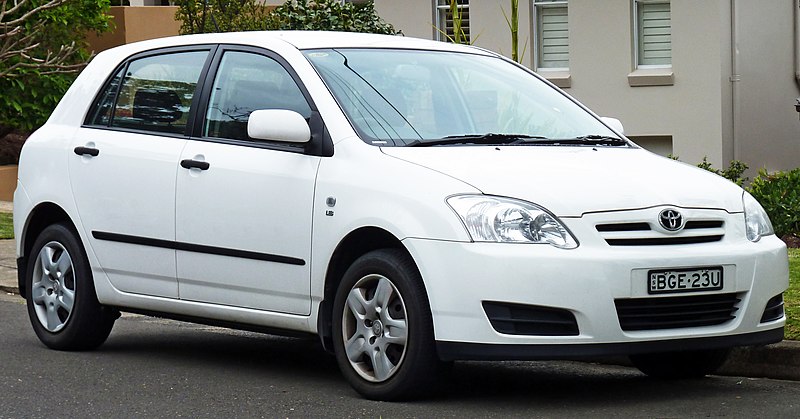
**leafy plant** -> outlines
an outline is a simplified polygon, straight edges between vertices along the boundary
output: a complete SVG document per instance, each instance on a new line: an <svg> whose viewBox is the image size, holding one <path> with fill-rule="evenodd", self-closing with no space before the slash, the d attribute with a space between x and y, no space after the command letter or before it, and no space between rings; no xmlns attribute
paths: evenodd
<svg viewBox="0 0 800 419"><path fill-rule="evenodd" d="M179 7L175 17L182 22L180 33L185 34L210 33L239 31L266 30L270 9L255 0L181 0L176 3Z"/></svg>
<svg viewBox="0 0 800 419"><path fill-rule="evenodd" d="M708 162L707 157L704 157L702 162L696 166L723 177L741 186L750 178L742 177L742 176L749 166L740 161L736 160L731 161L728 168L723 170L713 168L712 164Z"/></svg>
<svg viewBox="0 0 800 419"><path fill-rule="evenodd" d="M273 10L270 14L267 25L269 29L284 30L322 30L387 34L394 35L396 31L392 25L386 22L377 15L372 2L357 5L353 3L334 0L298 0L294 1L290 0Z"/></svg>
<svg viewBox="0 0 800 419"><path fill-rule="evenodd" d="M275 8L266 7L257 0L180 0L175 3L179 6L176 16L182 23L181 34L260 30L322 30L387 34L396 34L393 26L385 22L377 15L372 2L361 4L331 0L290 0Z"/></svg>
<svg viewBox="0 0 800 419"><path fill-rule="evenodd" d="M0 34L0 92L0 131L6 131L12 128L31 130L42 124L49 115L78 72L90 57L84 35L88 31L102 32L109 30L108 0L19 0L12 2L0 1L0 26L3 30Z"/></svg>
<svg viewBox="0 0 800 419"><path fill-rule="evenodd" d="M446 38L448 42L459 44L471 44L476 40L471 40L469 35L463 27L464 20L463 11L459 5L459 0L449 0L449 5L446 13L450 20L452 20L453 26L453 33L449 34L444 30L435 26L433 27Z"/></svg>
<svg viewBox="0 0 800 419"><path fill-rule="evenodd" d="M749 191L761 204L768 214L778 236L783 237L789 235L800 236L800 167L791 171L780 171L773 173L768 173L765 169L761 169L749 187Z"/></svg>
<svg viewBox="0 0 800 419"><path fill-rule="evenodd" d="M505 10L501 8L502 10L511 34L512 52L512 59L517 62L521 63L527 49L527 40L523 48L523 50L520 56L519 49L519 0L510 0L510 16L506 14Z"/></svg>

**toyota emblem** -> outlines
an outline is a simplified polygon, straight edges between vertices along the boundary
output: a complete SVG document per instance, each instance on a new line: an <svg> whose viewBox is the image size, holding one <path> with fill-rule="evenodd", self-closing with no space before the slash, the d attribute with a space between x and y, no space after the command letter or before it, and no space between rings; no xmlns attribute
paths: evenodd
<svg viewBox="0 0 800 419"><path fill-rule="evenodd" d="M683 219L681 214L677 210L671 209L668 209L661 211L658 217L660 225L667 231L676 231L680 230L683 224Z"/></svg>

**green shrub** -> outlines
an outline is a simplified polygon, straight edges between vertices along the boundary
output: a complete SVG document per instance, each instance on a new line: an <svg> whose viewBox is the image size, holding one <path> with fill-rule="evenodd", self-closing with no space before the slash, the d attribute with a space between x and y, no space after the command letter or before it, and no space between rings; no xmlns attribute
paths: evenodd
<svg viewBox="0 0 800 419"><path fill-rule="evenodd" d="M272 11L268 25L269 29L284 30L320 30L390 34L396 33L392 25L383 21L377 14L371 1L361 5L333 0L298 0L294 1L290 0Z"/></svg>
<svg viewBox="0 0 800 419"><path fill-rule="evenodd" d="M697 167L704 169L723 177L737 184L737 185L741 186L750 178L742 177L743 173L748 169L748 165L740 161L736 160L731 161L728 168L724 170L715 169L707 159L707 157L704 157L702 162L697 165Z"/></svg>
<svg viewBox="0 0 800 419"><path fill-rule="evenodd" d="M787 235L793 235L800 236L800 167L788 172L780 171L773 173L768 173L765 169L761 169L749 187L749 191L761 204L768 214L778 236L783 237Z"/></svg>
<svg viewBox="0 0 800 419"><path fill-rule="evenodd" d="M257 0L180 0L175 3L179 7L175 17L182 22L180 33L186 34L262 30L266 30L269 13L269 9L260 4Z"/></svg>
<svg viewBox="0 0 800 419"><path fill-rule="evenodd" d="M29 132L44 123L79 71L90 57L85 39L86 31L102 32L109 29L109 0L65 0L61 2L44 2L36 0L18 0L0 4L0 27L5 27L5 36L0 36L0 115L0 132L15 129Z"/></svg>
<svg viewBox="0 0 800 419"><path fill-rule="evenodd" d="M272 10L265 7L256 0L179 0L175 3L180 7L175 17L182 22L181 34L261 30L320 30L390 34L396 33L392 26L381 19L376 13L372 1L361 5L335 0L290 0Z"/></svg>

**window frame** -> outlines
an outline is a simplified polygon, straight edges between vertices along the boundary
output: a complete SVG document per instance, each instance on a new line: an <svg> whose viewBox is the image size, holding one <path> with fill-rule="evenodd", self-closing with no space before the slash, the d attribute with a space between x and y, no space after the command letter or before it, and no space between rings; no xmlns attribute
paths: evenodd
<svg viewBox="0 0 800 419"><path fill-rule="evenodd" d="M318 109L310 93L295 70L283 56L264 48L244 45L226 44L219 44L210 62L210 69L205 73L201 83L202 90L199 96L200 102L195 111L195 117L191 131L191 140L282 151L308 154L328 157L333 155L333 142L321 117ZM300 144L262 140L245 140L204 136L203 132L209 105L216 76L219 72L222 59L226 52L239 52L250 53L263 56L275 61L286 71L296 84L311 109L311 115L308 121L311 132L311 138L308 143Z"/></svg>
<svg viewBox="0 0 800 419"><path fill-rule="evenodd" d="M122 59L109 73L101 84L86 109L81 124L81 128L97 129L113 131L220 143L250 147L274 149L284 151L296 152L325 157L332 157L334 150L333 141L308 90L295 70L281 55L264 48L244 45L222 44L197 44L153 49L139 52ZM274 60L286 70L298 86L312 111L311 117L307 120L313 136L308 143L298 146L280 142L258 141L247 141L207 137L202 136L203 128L215 77L224 51L250 52L263 55ZM148 57L185 52L196 52L207 51L208 53L197 82L190 106L185 129L183 133L160 132L113 126L113 112L106 124L95 124L91 120L98 106L98 102L106 92L115 75L122 69L124 78L131 62ZM112 112L116 106L123 83L119 83L114 93Z"/></svg>
<svg viewBox="0 0 800 419"><path fill-rule="evenodd" d="M569 9L569 0L563 0L547 1L541 0L531 0L532 20L531 18L533 44L533 48L535 52L533 59L533 63L535 71L548 72L569 72L569 51L567 57L568 67L542 67L542 37L540 34L542 28L540 23L541 13L541 9L546 8L559 8L564 7L567 11L567 16ZM570 43L568 34L567 46L569 47ZM567 22L568 33L569 31L569 19Z"/></svg>
<svg viewBox="0 0 800 419"><path fill-rule="evenodd" d="M633 59L634 69L672 69L672 54L672 7L671 0L632 0L632 23ZM670 53L669 64L641 64L643 50L642 37L640 34L643 23L640 19L641 8L643 4L665 4L669 5L670 11Z"/></svg>

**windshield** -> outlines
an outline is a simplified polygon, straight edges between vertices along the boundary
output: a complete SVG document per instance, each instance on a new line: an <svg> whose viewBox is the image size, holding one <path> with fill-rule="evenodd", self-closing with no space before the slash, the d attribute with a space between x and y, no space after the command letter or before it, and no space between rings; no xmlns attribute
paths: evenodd
<svg viewBox="0 0 800 419"><path fill-rule="evenodd" d="M474 54L432 51L377 49L326 49L305 51L306 56L321 76L360 136L368 143L380 146L400 146L430 143L440 145L452 140L464 142L464 138L482 137L481 144L524 138L524 143L533 143L539 139L573 139L606 137L619 138L616 134L568 98L524 70L499 58Z"/></svg>

